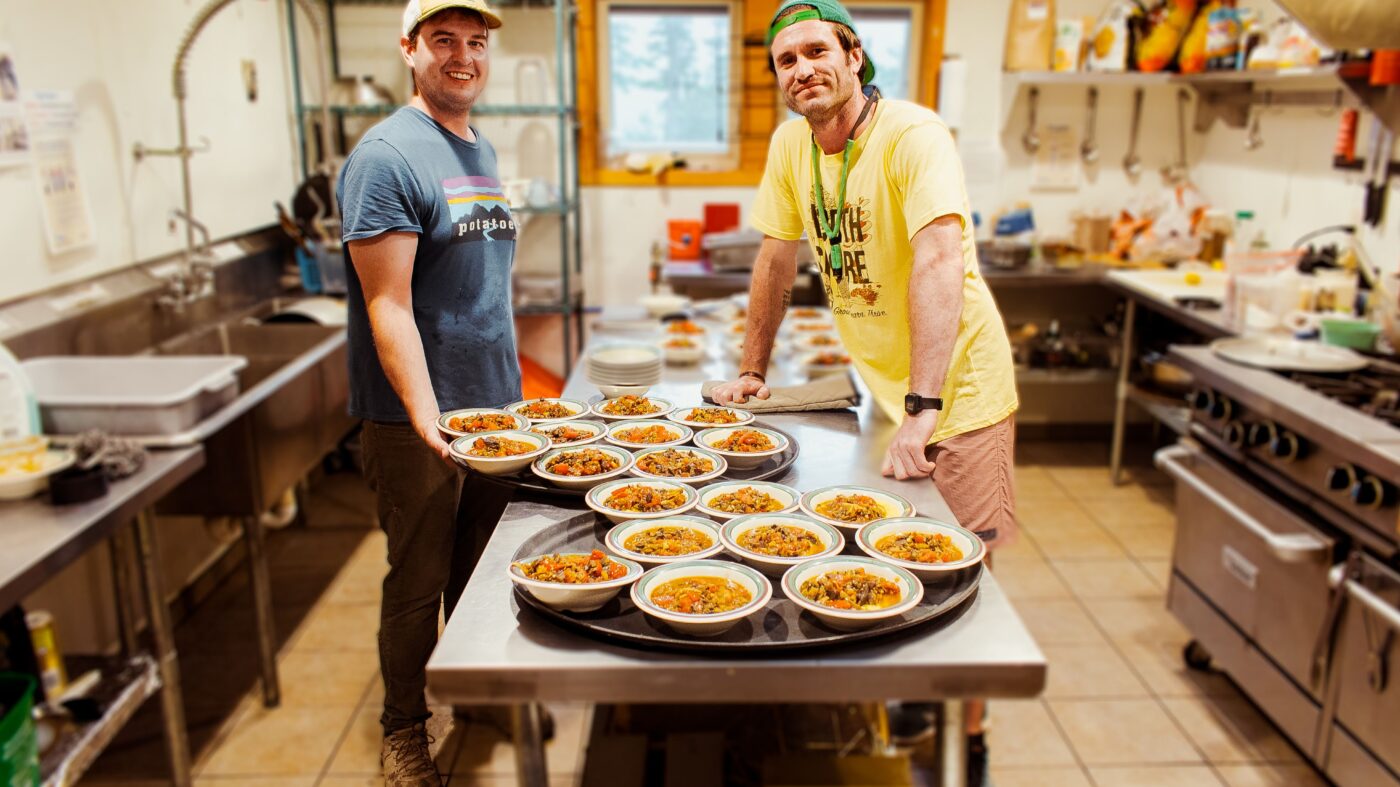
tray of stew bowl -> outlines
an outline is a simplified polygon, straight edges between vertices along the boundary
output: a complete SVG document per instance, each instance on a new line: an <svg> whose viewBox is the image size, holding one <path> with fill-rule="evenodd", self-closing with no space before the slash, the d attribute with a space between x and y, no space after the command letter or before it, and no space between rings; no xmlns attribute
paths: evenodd
<svg viewBox="0 0 1400 787"><path fill-rule="evenodd" d="M517 588L514 593L515 606L527 608L559 626L609 643L645 649L732 655L778 653L817 648L829 648L891 636L953 619L977 590L983 570L979 564L965 570L949 572L924 585L924 597L909 611L858 631L842 631L829 627L778 592L761 608L718 636L702 637L682 634L643 613L624 592L594 612L574 613L552 610ZM547 553L587 552L596 549L607 551L605 537L612 524L591 512L545 527L524 542L511 559L516 562ZM715 560L734 560L729 555L720 555Z"/></svg>
<svg viewBox="0 0 1400 787"><path fill-rule="evenodd" d="M731 466L720 476L697 486L728 481L753 481L774 480L784 476L795 461L799 452L797 441L789 433L765 424L761 428L781 434L788 439L784 451L764 460L762 464L752 468L740 469ZM514 487L531 494L573 498L581 501L587 493L587 489L568 489L557 486L533 473L527 467L518 473L498 476L487 475L468 471L482 480ZM692 442L685 445L674 446L680 449L696 445ZM669 479L684 483L690 483L684 478ZM574 447L567 445L553 446L560 449ZM594 447L589 445L579 445L578 448Z"/></svg>

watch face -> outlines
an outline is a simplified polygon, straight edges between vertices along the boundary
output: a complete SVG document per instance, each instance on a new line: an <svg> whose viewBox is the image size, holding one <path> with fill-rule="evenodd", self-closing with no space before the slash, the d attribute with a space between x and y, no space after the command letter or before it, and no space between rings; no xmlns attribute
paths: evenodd
<svg viewBox="0 0 1400 787"><path fill-rule="evenodd" d="M911 395L905 397L904 409L906 413L910 415L917 415L920 411L918 404L918 397Z"/></svg>

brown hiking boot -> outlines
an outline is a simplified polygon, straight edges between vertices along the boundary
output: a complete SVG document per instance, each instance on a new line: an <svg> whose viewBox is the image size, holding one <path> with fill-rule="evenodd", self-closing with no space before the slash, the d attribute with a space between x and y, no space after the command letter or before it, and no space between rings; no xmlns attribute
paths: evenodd
<svg viewBox="0 0 1400 787"><path fill-rule="evenodd" d="M426 732L425 724L421 723L394 731L384 736L381 754L381 765L386 787L441 787L442 781L429 751L430 739Z"/></svg>

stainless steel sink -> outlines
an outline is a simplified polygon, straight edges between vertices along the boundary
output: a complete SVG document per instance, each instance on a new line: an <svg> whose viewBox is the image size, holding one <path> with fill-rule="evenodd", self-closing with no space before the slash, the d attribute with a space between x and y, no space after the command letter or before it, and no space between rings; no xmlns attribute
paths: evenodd
<svg viewBox="0 0 1400 787"><path fill-rule="evenodd" d="M279 703L271 603L261 518L287 490L293 488L355 425L347 412L349 387L344 328L311 324L256 324L239 317L162 343L151 350L161 355L239 355L249 361L240 374L239 397L208 419L201 435L207 461L202 470L163 499L156 509L164 514L240 517L249 557L265 702L269 707ZM267 303L261 311L271 314L283 307Z"/></svg>

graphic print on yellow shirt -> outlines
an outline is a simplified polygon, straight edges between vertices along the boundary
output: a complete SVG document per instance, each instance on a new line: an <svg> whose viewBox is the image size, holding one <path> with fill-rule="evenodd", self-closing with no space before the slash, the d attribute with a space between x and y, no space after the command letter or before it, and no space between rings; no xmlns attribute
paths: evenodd
<svg viewBox="0 0 1400 787"><path fill-rule="evenodd" d="M838 328L854 364L884 412L894 421L903 419L903 399L910 385L909 277L913 268L912 237L939 216L959 215L963 226L963 309L949 369L939 396L945 401L930 443L997 423L1017 409L1013 362L1004 324L979 269L965 188L955 144L945 124L930 110L905 101L881 100L874 109L874 120L856 140L851 152L844 210L839 220L843 275L838 281L832 274L829 245L821 235L813 192L810 126L801 118L786 122L775 132L750 223L763 234L785 240L797 240L805 230L822 270L824 287ZM836 202L842 155L820 155L822 191L828 227L837 221Z"/></svg>

